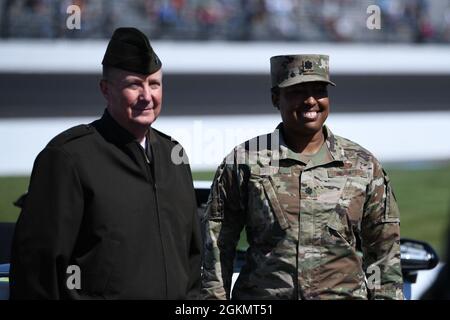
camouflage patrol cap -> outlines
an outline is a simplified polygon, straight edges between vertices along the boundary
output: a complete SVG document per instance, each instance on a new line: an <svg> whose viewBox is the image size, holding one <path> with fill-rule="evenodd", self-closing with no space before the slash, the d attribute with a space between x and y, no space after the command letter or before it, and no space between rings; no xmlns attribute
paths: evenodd
<svg viewBox="0 0 450 320"><path fill-rule="evenodd" d="M151 74L159 70L162 65L161 61L153 50L146 35L136 28L119 28L114 31L107 47L102 63L105 66L109 66L132 72L143 74Z"/></svg>
<svg viewBox="0 0 450 320"><path fill-rule="evenodd" d="M270 58L271 68L271 75L272 87L286 87L301 83L317 81L325 82L334 86L336 85L329 79L329 55L305 54L301 54L299 55L286 55L274 56Z"/></svg>

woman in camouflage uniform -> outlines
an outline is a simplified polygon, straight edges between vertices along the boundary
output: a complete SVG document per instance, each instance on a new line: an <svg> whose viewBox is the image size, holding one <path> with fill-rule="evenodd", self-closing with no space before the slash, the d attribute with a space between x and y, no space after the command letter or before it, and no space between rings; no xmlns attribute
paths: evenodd
<svg viewBox="0 0 450 320"><path fill-rule="evenodd" d="M229 299L231 295L231 283L237 243L244 226L249 244L245 261L232 293L233 299L402 299L402 277L400 263L400 249L399 212L389 179L376 158L368 151L354 142L335 135L324 124L329 112L328 84L335 85L329 79L328 55L290 55L271 57L272 97L274 106L279 109L283 121L273 133L256 137L234 148L219 167L214 179L204 219L205 235L202 282L202 296L207 299Z"/></svg>

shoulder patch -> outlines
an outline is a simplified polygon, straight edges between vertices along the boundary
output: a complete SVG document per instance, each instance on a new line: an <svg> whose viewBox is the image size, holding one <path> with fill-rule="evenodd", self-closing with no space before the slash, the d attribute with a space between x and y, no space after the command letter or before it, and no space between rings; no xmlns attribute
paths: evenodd
<svg viewBox="0 0 450 320"><path fill-rule="evenodd" d="M60 146L68 142L90 134L94 133L94 128L90 125L83 124L71 128L65 131L64 131L56 136L49 142L47 146Z"/></svg>

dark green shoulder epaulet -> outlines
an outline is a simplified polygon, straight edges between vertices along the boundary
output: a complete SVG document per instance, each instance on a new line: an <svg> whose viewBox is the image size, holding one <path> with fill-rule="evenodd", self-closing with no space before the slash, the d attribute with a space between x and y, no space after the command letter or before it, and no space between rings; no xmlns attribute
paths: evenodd
<svg viewBox="0 0 450 320"><path fill-rule="evenodd" d="M47 146L54 146L52 147L60 146L68 142L90 134L94 133L94 129L91 125L83 124L70 128L54 137L48 144Z"/></svg>

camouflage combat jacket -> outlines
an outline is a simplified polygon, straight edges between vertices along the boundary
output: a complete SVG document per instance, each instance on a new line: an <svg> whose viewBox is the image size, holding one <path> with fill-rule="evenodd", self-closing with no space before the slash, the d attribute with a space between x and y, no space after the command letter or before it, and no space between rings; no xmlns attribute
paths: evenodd
<svg viewBox="0 0 450 320"><path fill-rule="evenodd" d="M225 159L216 172L204 217L205 239L202 279L202 294L205 299L229 299L235 254L241 231L245 228L249 246L246 255L245 263L231 293L233 299L402 299L402 278L400 262L399 212L389 179L380 164L370 152L353 142L333 134L324 126L325 142L320 150L309 160L289 149L284 141L280 124L273 133L254 138L236 147Z"/></svg>

